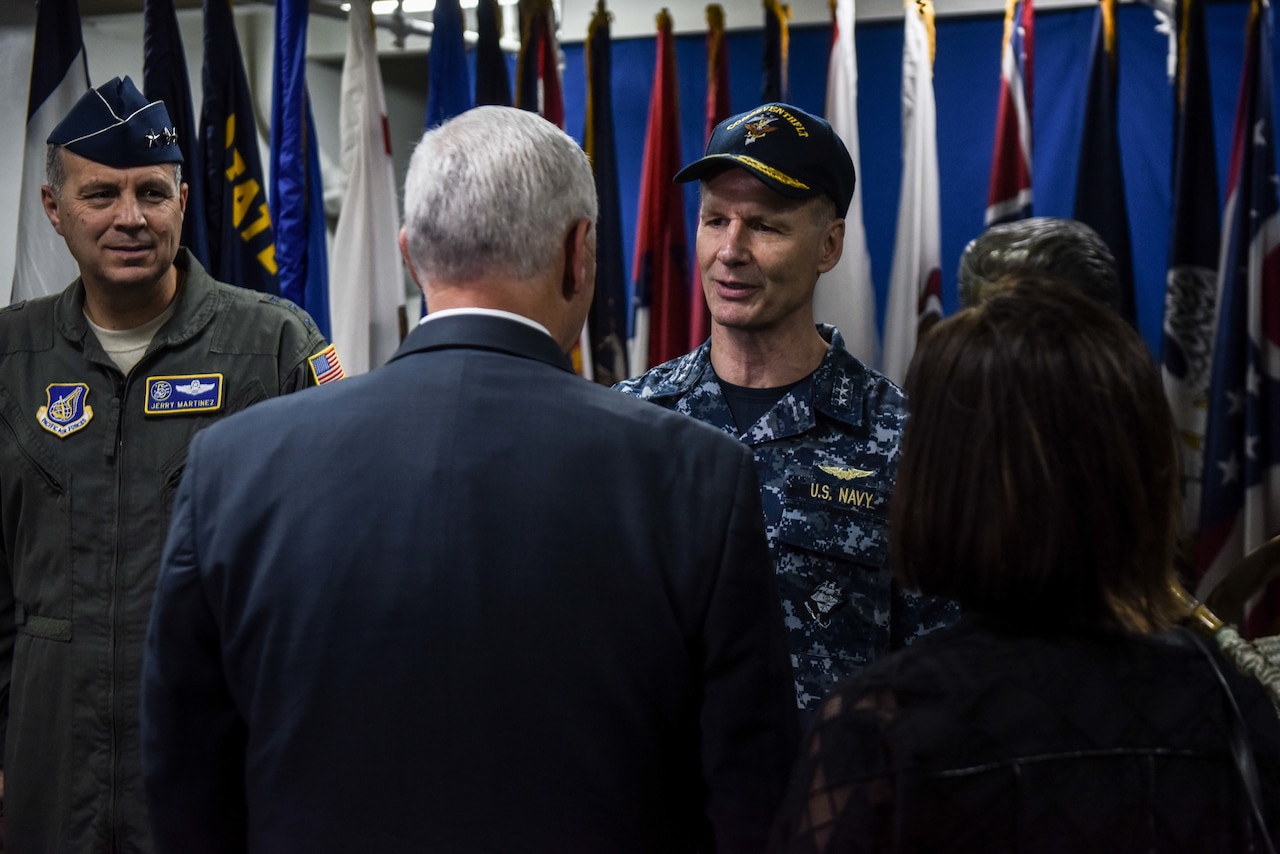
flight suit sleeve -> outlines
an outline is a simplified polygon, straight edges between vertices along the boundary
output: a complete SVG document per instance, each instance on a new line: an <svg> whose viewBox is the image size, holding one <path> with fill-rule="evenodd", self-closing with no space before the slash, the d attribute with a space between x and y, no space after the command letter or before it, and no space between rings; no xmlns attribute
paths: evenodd
<svg viewBox="0 0 1280 854"><path fill-rule="evenodd" d="M336 349L332 347L308 316L303 313L302 318L291 318L282 331L279 360L280 370L280 394L288 394L329 380L343 378L343 373Z"/></svg>

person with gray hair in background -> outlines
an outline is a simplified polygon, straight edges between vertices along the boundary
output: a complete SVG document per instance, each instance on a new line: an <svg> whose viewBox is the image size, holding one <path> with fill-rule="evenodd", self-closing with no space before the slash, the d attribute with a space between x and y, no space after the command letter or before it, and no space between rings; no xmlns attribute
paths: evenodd
<svg viewBox="0 0 1280 854"><path fill-rule="evenodd" d="M1042 278L1059 280L1119 311L1121 304L1120 284L1113 255L1104 241L1092 228L1077 220L1052 217L1033 217L990 226L964 248L960 259L957 279L961 308L979 305L1001 286L1000 280L1013 272L1033 272Z"/></svg>
<svg viewBox="0 0 1280 854"><path fill-rule="evenodd" d="M785 629L770 564L751 454L744 446L704 425L576 377L566 356L582 329L594 289L596 200L590 162L572 139L535 113L481 106L427 132L414 153L406 181L401 247L430 312L387 365L279 406L265 405L199 435L179 489L147 643L143 698L144 768L151 817L162 852L666 852L745 852L763 849L798 738Z"/></svg>

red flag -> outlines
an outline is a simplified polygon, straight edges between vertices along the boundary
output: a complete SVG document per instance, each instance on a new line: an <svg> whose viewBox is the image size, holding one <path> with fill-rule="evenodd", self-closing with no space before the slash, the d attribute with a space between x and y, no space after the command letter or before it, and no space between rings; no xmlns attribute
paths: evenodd
<svg viewBox="0 0 1280 854"><path fill-rule="evenodd" d="M708 58L706 112L706 137L709 141L716 125L730 115L728 59L724 25L724 10L720 4L713 3L706 7L708 29L706 44ZM691 299L689 348L694 349L710 336L710 316L701 284L700 270L695 262L693 269L693 283Z"/></svg>
<svg viewBox="0 0 1280 854"><path fill-rule="evenodd" d="M671 182L680 165L679 115L676 62L671 17L665 9L657 17L657 60L645 144L641 183L635 263L633 272L635 309L630 370L638 373L686 352L689 339L689 274L682 187Z"/></svg>
<svg viewBox="0 0 1280 854"><path fill-rule="evenodd" d="M988 203L984 220L987 225L1030 217L1032 208L1032 133L1034 13L1032 0L1007 0L1001 66L1001 81Z"/></svg>

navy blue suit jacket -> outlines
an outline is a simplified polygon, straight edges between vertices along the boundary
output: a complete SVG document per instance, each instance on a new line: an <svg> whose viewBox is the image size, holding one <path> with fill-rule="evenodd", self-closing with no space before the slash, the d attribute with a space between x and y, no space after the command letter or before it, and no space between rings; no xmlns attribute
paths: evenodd
<svg viewBox="0 0 1280 854"><path fill-rule="evenodd" d="M575 377L550 336L512 320L472 315L437 319L415 329L390 363L366 375L259 405L196 435L178 492L147 643L142 720L146 794L162 852L623 852L734 851L761 848L787 778L796 738L794 691L750 449L702 424Z"/></svg>

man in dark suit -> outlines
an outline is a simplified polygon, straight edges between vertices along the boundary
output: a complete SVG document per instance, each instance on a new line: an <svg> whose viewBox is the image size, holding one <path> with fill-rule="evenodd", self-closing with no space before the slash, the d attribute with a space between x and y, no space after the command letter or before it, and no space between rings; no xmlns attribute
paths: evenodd
<svg viewBox="0 0 1280 854"><path fill-rule="evenodd" d="M594 290L596 204L589 162L572 139L533 113L491 106L471 111L424 135L407 174L401 246L431 312L387 366L275 407L269 402L201 433L189 452L159 581L144 670L144 769L152 821L162 851L346 852L350 851L623 852L744 851L762 848L797 739L792 681L751 456L745 447L699 423L583 381L570 371L565 354L579 336Z"/></svg>

